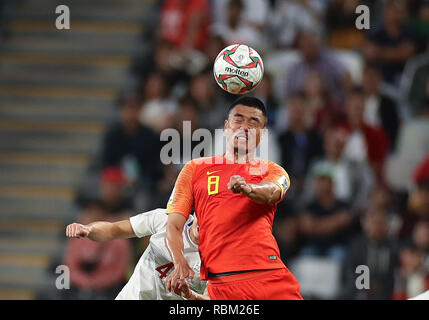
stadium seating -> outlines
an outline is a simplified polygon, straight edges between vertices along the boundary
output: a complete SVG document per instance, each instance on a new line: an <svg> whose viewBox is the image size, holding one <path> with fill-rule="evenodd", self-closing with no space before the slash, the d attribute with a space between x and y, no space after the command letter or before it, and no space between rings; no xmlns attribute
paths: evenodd
<svg viewBox="0 0 429 320"><path fill-rule="evenodd" d="M129 72L131 57L142 48L140 40L142 13L150 1L120 0L73 0L71 9L71 30L58 30L54 28L56 1L27 0L11 8L5 13L9 19L10 37L1 44L0 63L0 254L0 299L30 299L35 297L36 291L52 283L53 271L46 272L55 253L62 253L65 245L64 224L74 219L76 212L73 205L76 184L82 179L91 157L96 153L105 124L112 118L115 100L120 89L133 84Z"/></svg>

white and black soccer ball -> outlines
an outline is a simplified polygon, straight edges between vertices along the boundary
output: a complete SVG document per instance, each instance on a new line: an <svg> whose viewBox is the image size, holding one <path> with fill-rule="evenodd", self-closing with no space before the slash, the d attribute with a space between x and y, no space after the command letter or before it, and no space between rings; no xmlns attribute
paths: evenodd
<svg viewBox="0 0 429 320"><path fill-rule="evenodd" d="M215 61L213 70L215 79L218 85L227 92L234 94L244 94L254 89L259 84L263 77L264 69L262 58L260 56L256 51L247 45L236 44L227 47L220 52Z"/></svg>

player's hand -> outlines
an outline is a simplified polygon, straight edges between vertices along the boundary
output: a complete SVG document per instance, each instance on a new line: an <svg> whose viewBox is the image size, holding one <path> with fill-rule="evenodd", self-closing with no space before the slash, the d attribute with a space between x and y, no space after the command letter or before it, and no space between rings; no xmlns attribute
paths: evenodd
<svg viewBox="0 0 429 320"><path fill-rule="evenodd" d="M187 279L192 280L194 276L194 271L190 268L188 263L185 258L184 258L179 261L174 263L174 269L166 279L165 284L168 290L174 292L179 291L181 287L185 285L185 279Z"/></svg>
<svg viewBox="0 0 429 320"><path fill-rule="evenodd" d="M87 226L80 224L76 223L72 223L66 227L66 236L70 238L81 238L88 237L90 233L90 228Z"/></svg>
<svg viewBox="0 0 429 320"><path fill-rule="evenodd" d="M228 184L228 189L234 193L240 193L247 196L248 195L252 192L252 189L250 185L246 183L245 179L242 177L238 175L234 175L233 177L232 175Z"/></svg>
<svg viewBox="0 0 429 320"><path fill-rule="evenodd" d="M186 299L191 299L192 297L192 292L190 288L188 283L185 281L184 280L182 284L176 291L175 289L174 293L181 296Z"/></svg>

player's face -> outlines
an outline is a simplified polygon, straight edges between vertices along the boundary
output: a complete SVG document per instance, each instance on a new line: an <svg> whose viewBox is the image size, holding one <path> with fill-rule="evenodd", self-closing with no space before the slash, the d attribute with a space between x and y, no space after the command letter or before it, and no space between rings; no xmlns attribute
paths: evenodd
<svg viewBox="0 0 429 320"><path fill-rule="evenodd" d="M103 201L104 202L111 205L115 205L119 203L123 197L124 196L125 184L120 182L106 181L101 181L100 184L100 196Z"/></svg>
<svg viewBox="0 0 429 320"><path fill-rule="evenodd" d="M234 150L243 151L247 154L253 152L259 144L262 136L262 131L265 127L265 117L261 110L255 108L242 105L236 105L231 111L228 118L225 123L227 146L233 146Z"/></svg>

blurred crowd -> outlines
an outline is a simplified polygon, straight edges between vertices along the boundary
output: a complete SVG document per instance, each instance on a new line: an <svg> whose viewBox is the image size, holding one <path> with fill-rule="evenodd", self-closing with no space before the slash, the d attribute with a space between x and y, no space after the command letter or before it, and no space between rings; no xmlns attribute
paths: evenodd
<svg viewBox="0 0 429 320"><path fill-rule="evenodd" d="M228 45L236 43L248 44L259 52L266 65L264 79L252 94L263 100L268 108L268 127L273 145L269 157L283 166L291 177L291 189L278 209L273 230L279 244L283 260L288 266L307 258L330 261L338 268L338 292L330 298L361 299L406 299L429 289L429 1L407 0L270 0L166 0L155 2L153 14L158 16L157 25L147 26L144 40L149 49L143 56L136 57L132 72L138 77L138 85L118 96L118 119L106 130L99 154L92 169L98 175L96 187L81 192L77 201L82 208L81 221L117 220L158 207L165 207L182 165L161 165L159 155L164 143L159 136L165 128L176 128L184 138L190 133L183 130L183 121L191 121L191 133L198 128L216 129L223 127L227 106L235 97L219 89L213 78L212 67L217 54ZM84 250L75 250L71 239L66 256L67 263L80 271L71 270L73 286L80 290L117 293L116 288L122 284L145 245L140 242L86 245ZM370 8L370 30L357 30L355 9L362 3ZM370 289L356 289L356 268L364 264L370 269ZM324 295L303 287L304 298L320 299ZM104 274L98 281L83 281L86 273L95 274L94 270ZM311 263L310 273L317 273L318 264ZM128 267L119 261L130 261Z"/></svg>

